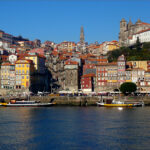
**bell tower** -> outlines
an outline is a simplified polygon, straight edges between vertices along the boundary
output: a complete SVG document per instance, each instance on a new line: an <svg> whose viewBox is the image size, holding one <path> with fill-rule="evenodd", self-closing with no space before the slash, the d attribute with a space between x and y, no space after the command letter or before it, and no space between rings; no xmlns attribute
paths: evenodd
<svg viewBox="0 0 150 150"><path fill-rule="evenodd" d="M80 37L80 43L83 44L84 44L84 33L83 26L81 26Z"/></svg>

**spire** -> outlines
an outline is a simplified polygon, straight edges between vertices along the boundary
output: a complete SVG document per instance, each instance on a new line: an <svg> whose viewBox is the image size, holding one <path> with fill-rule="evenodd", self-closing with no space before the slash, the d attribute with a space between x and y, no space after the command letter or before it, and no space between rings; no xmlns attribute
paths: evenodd
<svg viewBox="0 0 150 150"><path fill-rule="evenodd" d="M129 28L133 25L131 20L130 18L128 25L128 29L131 29Z"/></svg>
<svg viewBox="0 0 150 150"><path fill-rule="evenodd" d="M129 19L129 23L127 24L132 25L132 23L131 19Z"/></svg>
<svg viewBox="0 0 150 150"><path fill-rule="evenodd" d="M139 18L136 23L137 24L141 23L141 20Z"/></svg>
<svg viewBox="0 0 150 150"><path fill-rule="evenodd" d="M121 21L122 22L126 22L126 21L123 17Z"/></svg>
<svg viewBox="0 0 150 150"><path fill-rule="evenodd" d="M84 41L84 33L83 26L81 26L80 37L80 43L82 43L83 45Z"/></svg>

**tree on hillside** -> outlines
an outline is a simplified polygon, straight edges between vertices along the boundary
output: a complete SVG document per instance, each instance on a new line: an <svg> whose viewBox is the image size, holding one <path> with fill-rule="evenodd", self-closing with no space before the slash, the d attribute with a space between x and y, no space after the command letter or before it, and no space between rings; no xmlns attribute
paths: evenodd
<svg viewBox="0 0 150 150"><path fill-rule="evenodd" d="M136 42L135 47L137 51L140 51L141 49L141 45L139 37L138 36Z"/></svg>
<svg viewBox="0 0 150 150"><path fill-rule="evenodd" d="M121 83L120 90L124 95L126 95L131 94L131 93L136 91L137 89L137 87L135 83L131 82L126 82L122 84Z"/></svg>

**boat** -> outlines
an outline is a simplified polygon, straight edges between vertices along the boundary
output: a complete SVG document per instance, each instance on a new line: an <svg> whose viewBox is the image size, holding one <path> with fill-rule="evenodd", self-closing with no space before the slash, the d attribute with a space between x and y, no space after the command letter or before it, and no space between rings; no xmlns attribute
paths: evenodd
<svg viewBox="0 0 150 150"><path fill-rule="evenodd" d="M0 98L0 106L2 106L6 104L7 104L4 99L5 98Z"/></svg>
<svg viewBox="0 0 150 150"><path fill-rule="evenodd" d="M11 107L48 107L53 105L56 103L42 103L35 101L29 101L21 100L23 101L10 100L10 102L8 103L3 103L2 106Z"/></svg>
<svg viewBox="0 0 150 150"><path fill-rule="evenodd" d="M98 102L97 103L98 106L109 107L133 107L144 106L144 102L140 101L142 102L126 102L118 101L111 99L102 99Z"/></svg>

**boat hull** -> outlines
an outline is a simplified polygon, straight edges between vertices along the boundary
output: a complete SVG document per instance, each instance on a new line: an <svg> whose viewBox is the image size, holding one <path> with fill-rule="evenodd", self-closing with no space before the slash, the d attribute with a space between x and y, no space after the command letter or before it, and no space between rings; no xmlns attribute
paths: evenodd
<svg viewBox="0 0 150 150"><path fill-rule="evenodd" d="M3 104L3 106L8 107L49 107L55 104L51 103L36 103L34 104Z"/></svg>
<svg viewBox="0 0 150 150"><path fill-rule="evenodd" d="M98 106L103 107L133 107L135 105L131 104L107 104L101 103L97 103Z"/></svg>

